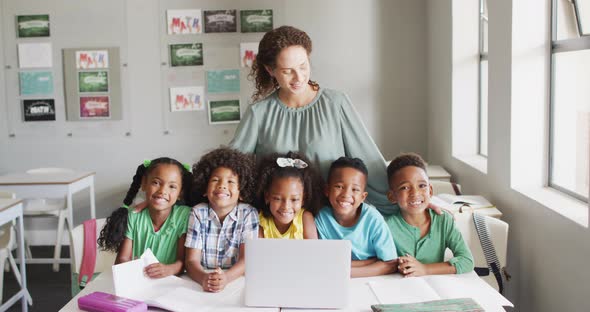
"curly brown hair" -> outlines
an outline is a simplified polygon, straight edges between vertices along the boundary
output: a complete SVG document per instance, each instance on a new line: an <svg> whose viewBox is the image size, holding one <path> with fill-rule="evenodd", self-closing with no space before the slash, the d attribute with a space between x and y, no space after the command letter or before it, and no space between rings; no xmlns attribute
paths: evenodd
<svg viewBox="0 0 590 312"><path fill-rule="evenodd" d="M252 203L254 197L255 179L255 165L254 156L249 154L243 153L237 150L225 147L214 150L204 155L197 163L193 165L193 172L194 180L193 182L192 197L197 203L208 202L207 196L202 195L206 193L210 177L214 170L220 167L227 168L231 170L237 175L241 201L245 203Z"/></svg>
<svg viewBox="0 0 590 312"><path fill-rule="evenodd" d="M391 179L396 172L405 167L410 166L414 166L423 169L425 173L427 164L421 156L415 153L403 153L398 155L395 159L391 161L387 168L387 172L388 182L391 183Z"/></svg>
<svg viewBox="0 0 590 312"><path fill-rule="evenodd" d="M301 181L304 190L303 207L315 216L321 207L322 203L323 189L323 182L321 177L316 169L308 158L295 152L289 152L285 154L274 153L263 158L257 166L258 178L258 185L256 195L255 206L262 212L265 217L271 217L270 208L266 202L264 197L265 193L269 190L272 184L275 179L292 177L297 178ZM276 159L280 157L302 160L309 165L306 168L300 169L293 167L279 167Z"/></svg>
<svg viewBox="0 0 590 312"><path fill-rule="evenodd" d="M255 81L255 86L256 90L251 98L255 102L266 97L279 87L278 82L268 72L265 67L276 68L276 59L282 50L291 46L300 46L304 48L309 56L312 51L312 42L309 36L303 31L291 26L282 26L266 33L263 37L259 44L258 53L252 67L248 78ZM308 83L315 91L319 90L319 84L309 79Z"/></svg>

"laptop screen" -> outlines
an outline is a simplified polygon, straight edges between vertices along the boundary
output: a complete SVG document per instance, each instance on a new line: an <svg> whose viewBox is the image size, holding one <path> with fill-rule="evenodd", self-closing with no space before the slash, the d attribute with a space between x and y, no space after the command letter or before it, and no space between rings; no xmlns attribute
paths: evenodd
<svg viewBox="0 0 590 312"><path fill-rule="evenodd" d="M350 284L351 246L350 241L344 240L299 240L277 239L251 239L246 241L245 258L246 265L245 274L245 302L246 306L271 307L316 308L339 308L346 307Z"/></svg>

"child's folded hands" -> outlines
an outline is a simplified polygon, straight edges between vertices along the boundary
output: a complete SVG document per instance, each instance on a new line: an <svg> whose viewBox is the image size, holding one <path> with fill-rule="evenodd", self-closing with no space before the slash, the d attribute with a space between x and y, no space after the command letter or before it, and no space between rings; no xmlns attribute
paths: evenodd
<svg viewBox="0 0 590 312"><path fill-rule="evenodd" d="M398 259L399 264L398 265L398 271L406 277L418 276L422 276L427 274L426 270L426 266L412 256L408 254L404 256L400 256Z"/></svg>
<svg viewBox="0 0 590 312"><path fill-rule="evenodd" d="M205 291L216 292L222 291L227 283L227 278L224 271L218 267L216 270L210 273L206 274L204 282L202 284Z"/></svg>

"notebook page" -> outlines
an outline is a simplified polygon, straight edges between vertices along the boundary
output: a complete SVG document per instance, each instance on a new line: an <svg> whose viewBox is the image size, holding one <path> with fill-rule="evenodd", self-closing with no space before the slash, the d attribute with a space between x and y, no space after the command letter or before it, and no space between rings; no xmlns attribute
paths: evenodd
<svg viewBox="0 0 590 312"><path fill-rule="evenodd" d="M153 306L160 307L170 310L177 311L194 311L196 306L201 311L218 311L237 312L241 311L248 312L258 311L267 312L278 312L280 308L251 308L244 305L243 293L244 285L244 279L240 278L227 285L225 289L218 293L214 293L204 292L200 286L196 289L191 289L184 287L178 287L167 292L153 300L154 302Z"/></svg>
<svg viewBox="0 0 590 312"><path fill-rule="evenodd" d="M407 278L400 278L371 282L368 283L380 303L384 304L411 303L442 299L435 290L431 288L427 282L422 277L411 277Z"/></svg>
<svg viewBox="0 0 590 312"><path fill-rule="evenodd" d="M441 298L447 299L471 297L482 306L487 311L504 311L503 306L513 306L513 304L505 298L473 272L456 275L436 275L424 277L432 288L439 294Z"/></svg>

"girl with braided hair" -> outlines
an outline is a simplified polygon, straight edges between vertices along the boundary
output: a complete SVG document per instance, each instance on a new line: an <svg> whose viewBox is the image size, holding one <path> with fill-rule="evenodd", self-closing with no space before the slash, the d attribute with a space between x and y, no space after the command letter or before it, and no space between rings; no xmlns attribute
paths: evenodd
<svg viewBox="0 0 590 312"><path fill-rule="evenodd" d="M146 267L145 272L150 278L159 278L179 274L184 270L184 246L188 219L191 208L184 204L190 204L189 196L192 183L192 175L188 167L173 159L165 157L161 157L150 161L146 161L138 167L132 183L123 202L123 206L115 210L107 220L98 240L99 246L103 249L117 252L116 264L129 261L142 255L146 249L150 248L160 263L155 263ZM147 208L137 212L132 211L129 207L140 189L145 192Z"/></svg>

